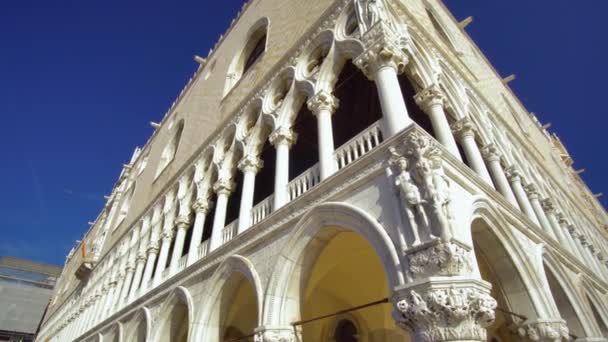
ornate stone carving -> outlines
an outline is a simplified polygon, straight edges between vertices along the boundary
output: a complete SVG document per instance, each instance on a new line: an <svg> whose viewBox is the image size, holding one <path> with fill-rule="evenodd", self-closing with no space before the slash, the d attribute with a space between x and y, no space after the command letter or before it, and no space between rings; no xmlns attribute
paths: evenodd
<svg viewBox="0 0 608 342"><path fill-rule="evenodd" d="M409 269L409 273L413 280L434 276L445 276L468 275L472 274L473 268L473 264L470 253L470 247L464 245L454 241L454 242L445 243L440 241L434 241L427 245L408 253Z"/></svg>
<svg viewBox="0 0 608 342"><path fill-rule="evenodd" d="M483 147L481 151L483 156L489 161L491 162L500 160L500 153L498 149L494 144L490 143Z"/></svg>
<svg viewBox="0 0 608 342"><path fill-rule="evenodd" d="M219 195L222 194L229 195L234 189L234 184L231 179L219 178L213 186L213 190Z"/></svg>
<svg viewBox="0 0 608 342"><path fill-rule="evenodd" d="M398 325L412 334L415 341L422 341L427 342L460 340L481 341L486 341L486 329L495 319L496 302L490 295L489 284L481 282L468 282L464 284L456 284L445 281L444 283L424 284L419 288L415 286L409 289L397 291L392 299L396 310L394 315Z"/></svg>
<svg viewBox="0 0 608 342"><path fill-rule="evenodd" d="M285 326L283 327L261 327L256 329L254 339L255 342L295 342L296 338L294 328L291 326Z"/></svg>
<svg viewBox="0 0 608 342"><path fill-rule="evenodd" d="M186 229L190 226L191 222L190 216L188 215L181 215L176 218L175 223L178 229Z"/></svg>
<svg viewBox="0 0 608 342"><path fill-rule="evenodd" d="M367 49L354 59L353 62L357 67L361 69L368 79L374 80L376 70L386 67L391 67L399 73L403 72L409 61L410 41L409 37L402 34L397 34L388 26L384 22L380 21L371 28L362 36L362 40Z"/></svg>
<svg viewBox="0 0 608 342"><path fill-rule="evenodd" d="M548 213L555 213L557 209L557 208L554 201L551 198L547 198L541 201L541 205L544 211Z"/></svg>
<svg viewBox="0 0 608 342"><path fill-rule="evenodd" d="M284 143L291 147L296 141L297 137L297 133L293 132L293 130L289 128L285 127L279 127L274 131L270 134L269 139L270 143L274 146L277 146L277 144L282 144Z"/></svg>
<svg viewBox="0 0 608 342"><path fill-rule="evenodd" d="M524 186L524 189L526 193L531 200L538 199L539 197L538 189L537 188L535 184L534 184L531 183Z"/></svg>
<svg viewBox="0 0 608 342"><path fill-rule="evenodd" d="M246 155L246 156L242 158L240 162L238 164L238 169L244 172L252 172L256 175L262 168L264 163L261 159L255 156L251 155Z"/></svg>
<svg viewBox="0 0 608 342"><path fill-rule="evenodd" d="M515 165L511 165L505 169L505 172L508 179L510 183L520 182L521 180L521 174Z"/></svg>
<svg viewBox="0 0 608 342"><path fill-rule="evenodd" d="M415 101L423 110L428 111L432 107L436 105L443 106L444 101L445 97L442 90L437 84L433 84L424 89L417 93L414 97Z"/></svg>
<svg viewBox="0 0 608 342"><path fill-rule="evenodd" d="M527 341L550 342L566 340L565 341L571 340L570 339L569 331L565 321L560 319L549 319L539 320L541 319L533 321L524 321L516 324L518 334L522 340Z"/></svg>
<svg viewBox="0 0 608 342"><path fill-rule="evenodd" d="M476 133L476 129L473 123L469 117L465 117L453 123L451 128L455 135L462 139L469 136L474 137Z"/></svg>
<svg viewBox="0 0 608 342"><path fill-rule="evenodd" d="M204 214L208 213L208 212L212 207L213 206L211 202L207 199L199 199L194 203L193 208L197 214L198 213L200 212Z"/></svg>
<svg viewBox="0 0 608 342"><path fill-rule="evenodd" d="M333 114L337 109L339 105L339 99L338 99L330 93L326 91L321 91L316 94L308 99L307 104L308 109L315 115L321 111L325 110Z"/></svg>

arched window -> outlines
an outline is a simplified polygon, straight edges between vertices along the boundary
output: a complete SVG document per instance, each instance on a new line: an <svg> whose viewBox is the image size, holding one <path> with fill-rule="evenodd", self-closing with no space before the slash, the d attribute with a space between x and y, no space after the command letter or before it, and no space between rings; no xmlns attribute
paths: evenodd
<svg viewBox="0 0 608 342"><path fill-rule="evenodd" d="M225 96L234 86L251 68L261 57L266 50L267 36L268 21L264 18L254 25L248 36L244 47L241 53L235 56L228 69L226 83L224 91Z"/></svg>
<svg viewBox="0 0 608 342"><path fill-rule="evenodd" d="M168 143L163 150L161 154L159 163L155 178L159 176L164 170L168 166L175 156L180 140L184 125L182 119L174 128L174 132L172 137Z"/></svg>
<svg viewBox="0 0 608 342"><path fill-rule="evenodd" d="M456 49L456 45L453 40L437 17L434 13L433 10L427 7L426 10L427 16L428 16L431 23L439 36L444 42L446 44L451 47L451 48Z"/></svg>
<svg viewBox="0 0 608 342"><path fill-rule="evenodd" d="M338 323L335 330L334 337L336 342L354 342L358 341L358 334L357 329L354 323L348 319L344 319L339 322Z"/></svg>
<svg viewBox="0 0 608 342"><path fill-rule="evenodd" d="M126 217L130 207L131 200L133 196L135 188L135 182L133 182L129 188L128 188L123 197L118 216L114 229L116 229L124 219Z"/></svg>

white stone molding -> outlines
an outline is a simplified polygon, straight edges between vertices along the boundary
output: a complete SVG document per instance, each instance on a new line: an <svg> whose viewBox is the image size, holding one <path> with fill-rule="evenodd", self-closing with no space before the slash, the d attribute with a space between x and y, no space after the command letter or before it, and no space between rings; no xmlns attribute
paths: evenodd
<svg viewBox="0 0 608 342"><path fill-rule="evenodd" d="M532 320L524 321L518 324L517 325L517 332L520 338L524 341L545 342L566 341L570 340L569 330L564 320L560 319L540 319L536 320Z"/></svg>
<svg viewBox="0 0 608 342"><path fill-rule="evenodd" d="M296 332L293 326L263 326L255 329L254 342L294 342L298 341Z"/></svg>

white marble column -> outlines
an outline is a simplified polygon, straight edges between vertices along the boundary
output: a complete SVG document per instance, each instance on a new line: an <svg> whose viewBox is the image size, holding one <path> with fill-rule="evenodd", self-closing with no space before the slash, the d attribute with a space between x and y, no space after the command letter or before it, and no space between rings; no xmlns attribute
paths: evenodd
<svg viewBox="0 0 608 342"><path fill-rule="evenodd" d="M112 305L114 301L115 294L117 290L117 280L116 275L112 274L108 285L108 289L105 302L103 306L101 315L100 316L100 320L104 319L110 314Z"/></svg>
<svg viewBox="0 0 608 342"><path fill-rule="evenodd" d="M556 239L552 231L552 228L548 220L540 202L540 196L537 187L532 183L525 186L524 188L529 199L532 207L534 211L542 229L544 231L550 236L554 239Z"/></svg>
<svg viewBox="0 0 608 342"><path fill-rule="evenodd" d="M201 245L204 225L206 217L211 207L211 205L208 199L203 199L201 198L196 201L193 207L195 214L195 218L192 236L190 243L187 261L187 265L191 265L197 260L198 254L198 249Z"/></svg>
<svg viewBox="0 0 608 342"><path fill-rule="evenodd" d="M287 203L289 198L287 186L289 182L289 151L291 147L295 142L297 138L297 134L293 132L290 128L284 127L280 127L271 134L269 138L270 143L276 148L276 164L275 168L274 197L273 210L277 210Z"/></svg>
<svg viewBox="0 0 608 342"><path fill-rule="evenodd" d="M432 85L424 89L414 96L415 101L429 117L435 134L438 141L456 158L462 160L455 140L453 135L444 110L444 96L442 91L438 85Z"/></svg>
<svg viewBox="0 0 608 342"><path fill-rule="evenodd" d="M334 154L334 148L333 129L331 117L336 110L339 104L339 100L330 93L326 91L320 91L309 99L307 102L308 109L316 116L317 120L318 146L320 174L320 179L323 180L337 171L337 165Z"/></svg>
<svg viewBox="0 0 608 342"><path fill-rule="evenodd" d="M169 254L170 247L174 236L174 232L172 228L170 229L164 229L162 234L160 251L158 256L158 260L155 271L153 279L153 286L156 286L161 283L163 271L166 269L167 261Z"/></svg>
<svg viewBox="0 0 608 342"><path fill-rule="evenodd" d="M185 239L187 231L190 226L190 217L180 215L177 219L175 223L177 229L173 251L170 262L170 273L174 275L177 271L180 258L181 260Z"/></svg>
<svg viewBox="0 0 608 342"><path fill-rule="evenodd" d="M476 129L469 117L466 117L453 124L452 129L454 133L459 140L463 148L466 158L469 163L472 170L473 170L492 187L494 187L491 177L485 164L478 146L475 140Z"/></svg>
<svg viewBox="0 0 608 342"><path fill-rule="evenodd" d="M214 185L214 190L217 196L216 205L212 230L209 247L210 252L211 251L222 245L222 231L225 226L226 214L228 200L230 195L234 189L234 183L229 179L219 179Z"/></svg>
<svg viewBox="0 0 608 342"><path fill-rule="evenodd" d="M488 167L496 188L508 201L518 208L518 204L516 199L509 184L503 169L500 163L500 154L498 150L494 144L488 144L481 150L487 161Z"/></svg>
<svg viewBox="0 0 608 342"><path fill-rule="evenodd" d="M149 216L144 216L142 220L141 231L140 238L138 242L136 258L135 263L135 272L130 290L128 294L128 302L129 302L135 299L137 291L141 286L144 269L146 265L148 244L149 240L150 220Z"/></svg>
<svg viewBox="0 0 608 342"><path fill-rule="evenodd" d="M540 225L539 219L538 220L522 184L521 174L514 165L512 165L506 168L506 174L512 189L521 209L526 216L531 220L538 225Z"/></svg>
<svg viewBox="0 0 608 342"><path fill-rule="evenodd" d="M592 272L598 272L600 271L597 266L597 263L595 263L593 254L592 253L590 249L590 244L586 236L581 234L579 236L583 249L583 253L586 255L587 265Z"/></svg>
<svg viewBox="0 0 608 342"><path fill-rule="evenodd" d="M251 223L251 218L255 189L255 179L256 175L263 166L263 162L258 157L250 155L246 155L238 164L238 169L243 173L243 181L240 206L239 208L238 229L238 235L250 227Z"/></svg>
<svg viewBox="0 0 608 342"><path fill-rule="evenodd" d="M546 214L548 220L552 229L554 235L561 244L567 244L567 241L566 241L556 216L557 212L557 208L554 201L549 198L547 198L541 201L541 205Z"/></svg>
<svg viewBox="0 0 608 342"><path fill-rule="evenodd" d="M564 236L567 241L568 247L572 255L573 255L580 260L582 260L579 249L577 248L576 243L568 229L572 224L568 221L563 213L557 213L557 219L559 224L562 230Z"/></svg>
<svg viewBox="0 0 608 342"><path fill-rule="evenodd" d="M383 114L383 125L385 137L389 138L413 123L409 116L400 87L397 75L404 70L405 66L408 62L408 57L404 51L404 47L402 43L406 39L383 23L377 23L361 36L366 50L354 59L353 63L362 70L368 79L375 81Z"/></svg>
<svg viewBox="0 0 608 342"><path fill-rule="evenodd" d="M116 301L116 309L120 308L126 299L133 279L134 267L135 260L128 260L125 268L125 272L124 281L120 290L119 295Z"/></svg>

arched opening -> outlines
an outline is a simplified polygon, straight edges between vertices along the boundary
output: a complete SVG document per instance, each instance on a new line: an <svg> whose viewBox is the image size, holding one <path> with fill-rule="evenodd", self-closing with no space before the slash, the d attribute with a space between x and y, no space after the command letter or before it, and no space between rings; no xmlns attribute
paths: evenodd
<svg viewBox="0 0 608 342"><path fill-rule="evenodd" d="M252 340L251 336L259 325L258 304L256 289L261 287L253 285L251 277L252 273L247 276L242 272L253 272L243 258L237 256L230 259L218 269L217 276L213 280L217 290L211 292L210 300L206 306L209 310L208 316L203 317L206 327L202 332L204 341L230 341L242 339L242 341Z"/></svg>
<svg viewBox="0 0 608 342"><path fill-rule="evenodd" d="M266 49L267 39L268 21L264 18L254 25L240 54L235 56L229 67L224 92L225 96L234 86L255 64L262 56Z"/></svg>
<svg viewBox="0 0 608 342"><path fill-rule="evenodd" d="M519 341L520 339L512 328L518 322L528 319L536 318L537 314L529 293L515 264L511 255L507 250L500 239L483 219L476 219L472 224L472 230L475 256L482 279L492 284L491 296L497 301L496 318L493 324L488 327L488 341Z"/></svg>
<svg viewBox="0 0 608 342"><path fill-rule="evenodd" d="M291 181L314 165L319 161L318 152L318 144L317 125L315 117L305 104L300 108L292 128L297 134L297 138L290 150L290 156L294 156L289 160L289 177Z"/></svg>
<svg viewBox="0 0 608 342"><path fill-rule="evenodd" d="M389 286L382 263L376 252L361 235L335 227L324 227L306 249L301 259L304 265L299 279L293 279L294 284L289 287L295 289L300 287L302 292L296 298L300 299L301 318L305 320L331 314L343 310L377 301L389 296ZM302 340L310 341L409 341L408 334L396 326L391 316L392 306L384 303L310 322L302 325Z"/></svg>
<svg viewBox="0 0 608 342"><path fill-rule="evenodd" d="M334 143L336 148L341 146L359 133L367 128L382 118L382 112L376 87L373 81L368 80L363 74L351 61L347 61L338 77L333 91L334 95L340 102L335 114L332 117L333 125Z"/></svg>
<svg viewBox="0 0 608 342"><path fill-rule="evenodd" d="M159 176L175 157L184 127L184 121L180 120L174 128L171 137L166 146L162 150L159 162L156 173L155 178Z"/></svg>
<svg viewBox="0 0 608 342"><path fill-rule="evenodd" d="M175 299L173 304L169 309L162 312L159 314L165 315L163 324L156 340L160 341L175 342L188 342L189 318L189 314L187 304L180 300Z"/></svg>
<svg viewBox="0 0 608 342"><path fill-rule="evenodd" d="M263 145L260 156L263 163L263 166L256 176L255 182L254 201L253 200L254 206L274 193L274 183L276 152L275 148L267 141Z"/></svg>
<svg viewBox="0 0 608 342"><path fill-rule="evenodd" d="M135 322L130 334L127 336L127 340L125 341L134 342L145 342L146 340L146 333L147 333L146 329L147 329L145 320L141 317L138 317Z"/></svg>
<svg viewBox="0 0 608 342"><path fill-rule="evenodd" d="M585 296L591 310L591 312L601 332L603 337L608 337L608 326L606 322L607 319L608 321L608 317L602 317L599 312L595 304L589 297L586 293Z"/></svg>
<svg viewBox="0 0 608 342"><path fill-rule="evenodd" d="M570 334L580 338L586 336L582 325L570 300L554 274L551 268L545 265L545 271L550 290L553 298L557 306L561 318L565 320L569 329Z"/></svg>

